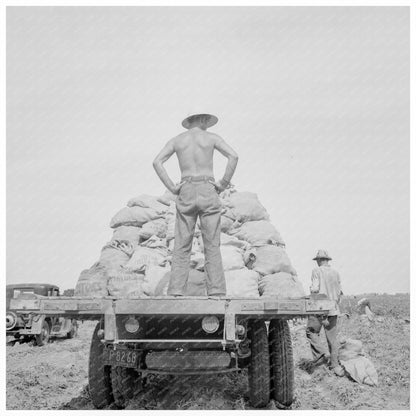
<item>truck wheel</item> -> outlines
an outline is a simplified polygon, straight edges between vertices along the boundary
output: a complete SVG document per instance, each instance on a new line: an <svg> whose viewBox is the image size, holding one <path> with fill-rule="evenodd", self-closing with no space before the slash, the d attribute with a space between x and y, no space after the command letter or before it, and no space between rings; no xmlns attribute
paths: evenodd
<svg viewBox="0 0 416 416"><path fill-rule="evenodd" d="M248 371L249 383L249 394L251 405L257 408L264 407L268 404L270 396L270 372L269 353L267 331L264 321L260 320L252 320L249 326L249 331L248 335L251 342L251 358Z"/></svg>
<svg viewBox="0 0 416 416"><path fill-rule="evenodd" d="M94 405L98 410L114 402L111 385L111 367L103 363L104 346L101 342L97 335L97 333L101 326L98 322L93 334L90 348L88 377L89 381L89 395Z"/></svg>
<svg viewBox="0 0 416 416"><path fill-rule="evenodd" d="M294 369L292 344L289 326L287 321L282 319L275 319L270 321L269 332L269 345L271 369L271 398L275 400L280 404L284 406L291 406L294 394Z"/></svg>
<svg viewBox="0 0 416 416"><path fill-rule="evenodd" d="M72 320L71 325L72 325L71 329L67 334L67 338L70 339L71 339L75 337L77 333L78 325L76 320Z"/></svg>
<svg viewBox="0 0 416 416"><path fill-rule="evenodd" d="M48 343L48 342L50 338L50 327L49 323L45 320L44 319L42 326L40 334L35 335L35 342L37 346L42 346Z"/></svg>
<svg viewBox="0 0 416 416"><path fill-rule="evenodd" d="M126 402L134 397L135 393L139 391L142 387L141 378L138 372L132 368L128 368L116 366L111 368L111 377L112 387L114 398L115 403L119 408L123 408L126 406Z"/></svg>

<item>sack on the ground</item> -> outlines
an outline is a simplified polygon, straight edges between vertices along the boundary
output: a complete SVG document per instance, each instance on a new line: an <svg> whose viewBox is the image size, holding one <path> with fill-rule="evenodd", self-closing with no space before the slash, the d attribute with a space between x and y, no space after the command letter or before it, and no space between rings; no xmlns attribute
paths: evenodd
<svg viewBox="0 0 416 416"><path fill-rule="evenodd" d="M269 220L269 216L266 210L262 205L258 199L257 195L253 193L249 192L236 192L231 194L228 200L229 201L225 200L229 208L226 215L231 218L240 222L252 221L261 220Z"/></svg>
<svg viewBox="0 0 416 416"><path fill-rule="evenodd" d="M346 361L363 355L363 346L361 341L353 339L348 338L348 339L341 343L338 354L340 360L342 360Z"/></svg>
<svg viewBox="0 0 416 416"><path fill-rule="evenodd" d="M372 362L364 356L362 341L349 338L342 342L338 353L338 357L341 364L352 378L359 383L363 384L367 384L371 386L378 386L378 379L377 372Z"/></svg>
<svg viewBox="0 0 416 416"><path fill-rule="evenodd" d="M156 265L162 266L166 264L166 257L165 252L159 249L146 247L138 246L135 250L131 258L125 266L125 268L131 271L138 272L144 272L147 266Z"/></svg>
<svg viewBox="0 0 416 416"><path fill-rule="evenodd" d="M109 274L108 286L108 290L110 295L118 298L137 298L146 297L143 287L144 275L140 273L136 273L125 269L121 267L116 270L112 270Z"/></svg>
<svg viewBox="0 0 416 416"><path fill-rule="evenodd" d="M168 265L164 267L155 265L151 265L146 268L144 279L143 287L145 294L151 296L155 295L157 287L159 283L170 271L170 266Z"/></svg>
<svg viewBox="0 0 416 416"><path fill-rule="evenodd" d="M256 258L253 269L263 275L267 275L276 273L281 272L286 272L291 274L296 275L296 272L291 263L289 258L286 253L283 247L272 245L267 245L260 247L256 248L256 253L255 251Z"/></svg>
<svg viewBox="0 0 416 416"><path fill-rule="evenodd" d="M184 296L207 296L206 283L206 278L204 273L193 269L191 269L189 273L188 280L185 287L184 292ZM171 271L163 277L157 286L155 290L155 296L166 296L171 276Z"/></svg>
<svg viewBox="0 0 416 416"><path fill-rule="evenodd" d="M116 228L115 227L111 241L116 241L114 240L123 241L129 241L133 246L138 245L139 242L141 237L140 236L141 229L140 227L132 226L120 226Z"/></svg>
<svg viewBox="0 0 416 416"><path fill-rule="evenodd" d="M248 270L247 268L242 268L238 270L231 270L225 272L226 287L226 292L227 296L234 297L259 297L258 285L258 281L259 277L258 273L252 270Z"/></svg>
<svg viewBox="0 0 416 416"><path fill-rule="evenodd" d="M243 252L240 248L233 246L229 245L229 246L225 245L225 246L221 245L220 249L224 271L232 270L241 269L245 266L243 258Z"/></svg>
<svg viewBox="0 0 416 416"><path fill-rule="evenodd" d="M103 247L99 260L100 264L109 269L118 267L126 264L129 260L132 254L134 249L131 243L125 240L114 240L109 243Z"/></svg>
<svg viewBox="0 0 416 416"><path fill-rule="evenodd" d="M166 190L164 194L161 196L157 197L157 201L165 205L169 206L172 203L170 202L175 202L177 196L172 193L168 190Z"/></svg>
<svg viewBox="0 0 416 416"><path fill-rule="evenodd" d="M261 296L269 297L268 296L280 298L300 298L306 296L302 285L298 278L289 273L283 272L272 274L260 277L259 282L259 291Z"/></svg>
<svg viewBox="0 0 416 416"><path fill-rule="evenodd" d="M229 235L225 233L221 233L220 239L221 243L220 241L221 246L234 246L241 249L245 250L249 247L249 243L243 240L241 240L233 236Z"/></svg>
<svg viewBox="0 0 416 416"><path fill-rule="evenodd" d="M357 382L362 384L366 384L372 386L378 386L378 377L377 372L372 362L367 358L363 356L360 356L346 361L340 360L346 371L350 376L353 379Z"/></svg>
<svg viewBox="0 0 416 416"><path fill-rule="evenodd" d="M163 215L151 208L145 208L137 206L131 207L125 207L120 210L112 219L110 223L110 228L115 228L123 225L130 226L136 226L140 227L144 224L152 220L163 217Z"/></svg>
<svg viewBox="0 0 416 416"><path fill-rule="evenodd" d="M282 238L279 233L274 226L270 222L263 220L259 221L250 221L243 224L238 228L236 228L230 231L230 234L235 236L240 239L244 240L248 242L253 246L261 246L267 244L274 244L283 245L285 244Z"/></svg>
<svg viewBox="0 0 416 416"><path fill-rule="evenodd" d="M130 199L127 204L128 207L138 206L144 208L150 208L154 210L159 213L164 213L167 211L168 207L164 204L158 201L157 197L144 194L140 195L140 196Z"/></svg>
<svg viewBox="0 0 416 416"><path fill-rule="evenodd" d="M101 265L97 262L89 269L82 271L79 278L74 291L74 296L89 297L100 297L107 296L108 292L107 288L108 278L107 269Z"/></svg>

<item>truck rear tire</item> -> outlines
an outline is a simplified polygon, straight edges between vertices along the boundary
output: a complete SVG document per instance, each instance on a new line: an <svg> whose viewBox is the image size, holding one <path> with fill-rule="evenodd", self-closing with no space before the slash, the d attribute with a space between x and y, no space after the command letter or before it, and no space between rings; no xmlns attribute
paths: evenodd
<svg viewBox="0 0 416 416"><path fill-rule="evenodd" d="M35 335L35 342L37 346L42 346L48 343L49 342L51 329L49 324L48 321L44 320L42 325L41 332L40 334Z"/></svg>
<svg viewBox="0 0 416 416"><path fill-rule="evenodd" d="M287 321L282 319L275 319L270 321L269 330L269 345L271 369L271 398L280 404L287 407L291 406L294 396L294 375L293 352L290 331Z"/></svg>
<svg viewBox="0 0 416 416"><path fill-rule="evenodd" d="M103 361L104 351L104 347L97 335L98 330L102 327L99 322L95 329L92 337L90 349L88 378L89 380L89 391L90 397L94 405L98 409L100 409L111 404L114 400L112 392L111 379L111 366L105 365Z"/></svg>
<svg viewBox="0 0 416 416"><path fill-rule="evenodd" d="M266 325L263 320L252 320L249 325L249 331L248 335L251 342L251 358L248 370L249 384L249 394L251 405L256 408L264 407L268 404L270 397L270 372L269 351Z"/></svg>
<svg viewBox="0 0 416 416"><path fill-rule="evenodd" d="M126 402L134 397L135 393L141 389L141 377L137 371L132 368L128 368L116 366L111 368L111 377L112 389L115 403L119 408L123 408L126 406Z"/></svg>

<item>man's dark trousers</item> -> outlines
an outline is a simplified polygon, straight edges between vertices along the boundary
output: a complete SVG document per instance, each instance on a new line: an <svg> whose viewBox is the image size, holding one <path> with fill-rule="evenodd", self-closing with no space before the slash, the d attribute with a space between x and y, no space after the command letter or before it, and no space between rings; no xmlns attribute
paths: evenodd
<svg viewBox="0 0 416 416"><path fill-rule="evenodd" d="M214 185L210 182L215 180L210 177L189 177L181 179L186 182L181 187L176 202L177 212L175 226L175 238L172 262L172 272L167 295L183 295L189 273L192 244L196 222L199 215L205 258L205 268L207 283L207 294L210 296L226 294L225 278L220 250L221 218L222 205Z"/></svg>
<svg viewBox="0 0 416 416"><path fill-rule="evenodd" d="M320 357L325 355L326 351L320 339L320 332L323 325L324 317L313 315L309 317L306 330L306 334L311 346L312 354L314 360L318 360ZM329 325L324 327L331 361L330 366L332 368L339 366L338 357L339 344L337 340L337 321L338 315L328 316Z"/></svg>

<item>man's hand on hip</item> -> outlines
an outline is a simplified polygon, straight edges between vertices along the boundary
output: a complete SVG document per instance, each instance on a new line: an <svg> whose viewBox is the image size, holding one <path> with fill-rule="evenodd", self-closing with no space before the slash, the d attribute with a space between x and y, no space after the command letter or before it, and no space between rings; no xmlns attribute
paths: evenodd
<svg viewBox="0 0 416 416"><path fill-rule="evenodd" d="M216 189L217 192L220 193L224 191L228 186L230 184L225 184L221 181L208 181L212 184L213 184Z"/></svg>
<svg viewBox="0 0 416 416"><path fill-rule="evenodd" d="M169 190L173 193L173 194L178 195L180 191L181 188L185 182L186 181L182 181L182 182L175 184L173 188Z"/></svg>

